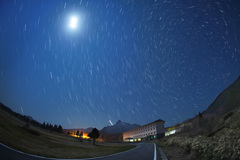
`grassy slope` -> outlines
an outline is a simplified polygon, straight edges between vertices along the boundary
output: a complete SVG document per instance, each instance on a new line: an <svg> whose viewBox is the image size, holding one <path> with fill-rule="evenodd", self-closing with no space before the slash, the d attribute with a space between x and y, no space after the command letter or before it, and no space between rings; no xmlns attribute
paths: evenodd
<svg viewBox="0 0 240 160"><path fill-rule="evenodd" d="M240 109L237 109L229 118L227 113L218 120L219 125L224 127L216 127L211 133L215 133L210 136L210 134L191 136L191 133L176 134L172 136L166 137L159 142L159 145L162 146L168 157L172 160L181 160L181 158L185 160L198 159L204 159L208 160L217 159L215 160L222 159L229 159L227 160L236 159L240 159Z"/></svg>
<svg viewBox="0 0 240 160"><path fill-rule="evenodd" d="M232 85L223 91L203 114L201 117L197 116L189 121L193 125L187 129L183 132L179 134L173 135L160 140L159 144L163 149L171 160L175 160L205 159L240 159L240 94L240 78L238 78Z"/></svg>
<svg viewBox="0 0 240 160"><path fill-rule="evenodd" d="M96 147L90 143L86 141L82 142L75 138L48 132L32 126L30 128L22 127L26 124L12 116L8 113L0 109L0 142L18 150L31 154L38 155L46 157L63 158L85 158L90 157L103 156L120 152L136 147L131 145L114 144L108 143L97 143ZM36 132L38 134L32 134Z"/></svg>

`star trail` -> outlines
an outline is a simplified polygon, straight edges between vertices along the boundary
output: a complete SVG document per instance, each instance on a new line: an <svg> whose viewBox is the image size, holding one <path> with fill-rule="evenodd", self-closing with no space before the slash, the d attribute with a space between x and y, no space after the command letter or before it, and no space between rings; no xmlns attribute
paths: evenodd
<svg viewBox="0 0 240 160"><path fill-rule="evenodd" d="M236 0L214 0L210 1L204 0L128 0L116 1L106 0L96 1L90 0L68 1L64 0L52 1L40 0L36 1L26 0L22 1L2 0L0 4L0 101L15 111L25 115L29 115L41 123L45 121L54 124L60 124L65 128L77 128L96 127L100 129L105 126L114 124L119 120L130 123L136 123L142 125L160 119L166 120L165 126L170 126L183 121L205 110L223 90L239 77L240 69L240 3Z"/></svg>

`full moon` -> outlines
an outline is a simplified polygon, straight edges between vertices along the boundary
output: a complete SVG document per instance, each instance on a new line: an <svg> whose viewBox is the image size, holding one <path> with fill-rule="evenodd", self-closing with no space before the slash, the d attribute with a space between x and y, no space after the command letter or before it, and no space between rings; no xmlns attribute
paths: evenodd
<svg viewBox="0 0 240 160"><path fill-rule="evenodd" d="M70 19L69 23L69 27L72 29L76 29L78 25L78 18L75 16L71 16Z"/></svg>

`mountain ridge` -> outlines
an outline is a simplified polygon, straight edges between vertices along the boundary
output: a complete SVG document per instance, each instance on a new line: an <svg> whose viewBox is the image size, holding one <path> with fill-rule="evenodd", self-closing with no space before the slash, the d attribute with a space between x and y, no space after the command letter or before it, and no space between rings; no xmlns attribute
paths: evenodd
<svg viewBox="0 0 240 160"><path fill-rule="evenodd" d="M140 125L136 124L132 124L124 122L123 122L120 120L118 120L115 125L109 126L107 126L101 129L101 132L108 133L121 133L134 129L138 127L140 127Z"/></svg>

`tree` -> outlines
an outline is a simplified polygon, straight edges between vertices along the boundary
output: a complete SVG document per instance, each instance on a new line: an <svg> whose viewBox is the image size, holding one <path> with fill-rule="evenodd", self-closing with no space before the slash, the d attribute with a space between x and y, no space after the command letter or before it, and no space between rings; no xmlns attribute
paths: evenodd
<svg viewBox="0 0 240 160"><path fill-rule="evenodd" d="M62 126L60 124L58 127L58 132L61 133L62 133Z"/></svg>
<svg viewBox="0 0 240 160"><path fill-rule="evenodd" d="M56 132L57 132L58 127L57 127L56 123L53 128L53 131Z"/></svg>
<svg viewBox="0 0 240 160"><path fill-rule="evenodd" d="M77 138L79 134L79 130L77 130L76 134Z"/></svg>
<svg viewBox="0 0 240 160"><path fill-rule="evenodd" d="M83 131L82 133L82 130L79 136L80 136L80 141L82 142Z"/></svg>
<svg viewBox="0 0 240 160"><path fill-rule="evenodd" d="M52 131L53 131L53 125L51 123L49 126L49 130Z"/></svg>
<svg viewBox="0 0 240 160"><path fill-rule="evenodd" d="M48 130L49 130L49 124L48 122L45 129Z"/></svg>
<svg viewBox="0 0 240 160"><path fill-rule="evenodd" d="M79 138L82 138L83 134L82 130L79 136L81 137Z"/></svg>
<svg viewBox="0 0 240 160"><path fill-rule="evenodd" d="M98 129L94 128L92 130L88 135L88 137L92 138L93 140L93 145L95 145L95 141L99 136L100 135Z"/></svg>
<svg viewBox="0 0 240 160"><path fill-rule="evenodd" d="M45 129L46 127L45 121L42 125L42 128Z"/></svg>

